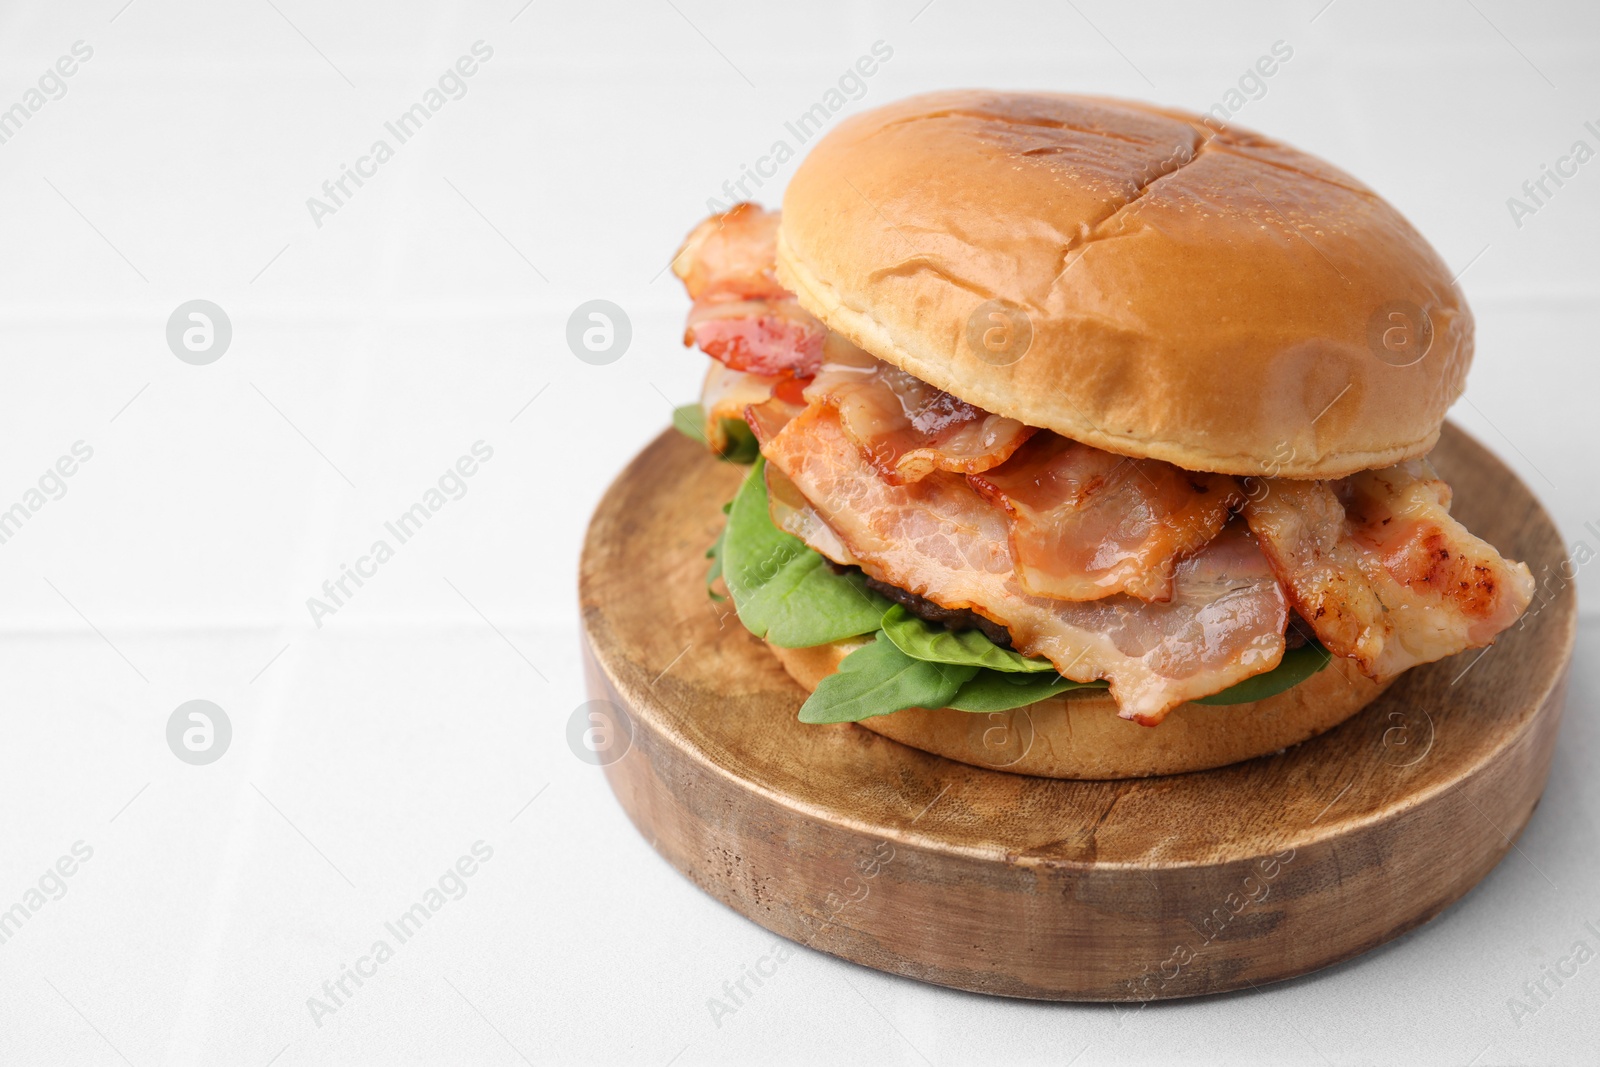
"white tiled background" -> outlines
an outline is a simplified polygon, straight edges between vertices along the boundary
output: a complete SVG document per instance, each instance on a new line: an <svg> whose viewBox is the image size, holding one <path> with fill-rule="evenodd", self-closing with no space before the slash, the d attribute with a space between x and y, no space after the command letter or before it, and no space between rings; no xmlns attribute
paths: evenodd
<svg viewBox="0 0 1600 1067"><path fill-rule="evenodd" d="M0 110L17 102L79 40L94 53L0 150L0 509L15 502L80 439L94 455L0 550L0 910L19 900L79 840L94 854L0 951L0 1063L113 1064L1003 1062L1579 1063L1600 1057L1600 962L1589 963L1531 1018L1514 1019L1505 1002L1600 922L1595 705L1600 619L1586 615L1568 720L1547 798L1513 856L1440 920L1357 962L1267 991L1116 1014L1108 1008L999 1001L924 987L802 950L734 1016L714 1023L705 1002L771 945L772 936L703 897L639 841L595 772L565 748L565 721L583 697L576 655L575 564L585 519L611 475L694 393L703 362L677 345L686 301L663 266L706 205L879 40L894 51L846 111L952 84L1072 89L1208 108L1279 40L1294 54L1234 119L1331 158L1394 200L1458 270L1478 318L1479 360L1456 418L1520 470L1575 541L1600 550L1596 455L1600 161L1591 161L1518 227L1505 202L1580 139L1600 150L1600 8L1578 3L1315 1L1281 4L712 3L311 3L306 0L12 2L0 7ZM304 603L480 439L495 451L455 500L319 630ZM494 854L419 935L318 1026L305 1003L478 840ZM305 205L478 40L494 54L430 122L319 228ZM206 768L179 763L162 736L169 713L193 697L225 707L236 733L225 758ZM168 314L194 297L216 301L232 319L232 347L209 367L180 363L164 343ZM597 296L627 309L634 342L618 363L590 367L565 348L566 316ZM758 192L774 204L792 164ZM1587 567L1579 585L1592 604L1600 581Z"/></svg>

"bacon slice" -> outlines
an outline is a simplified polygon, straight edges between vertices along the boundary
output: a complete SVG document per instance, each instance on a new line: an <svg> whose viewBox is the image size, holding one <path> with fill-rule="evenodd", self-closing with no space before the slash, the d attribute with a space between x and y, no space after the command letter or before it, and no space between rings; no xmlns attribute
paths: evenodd
<svg viewBox="0 0 1600 1067"><path fill-rule="evenodd" d="M726 212L704 220L690 234L671 265L694 301L686 326L685 345L695 345L732 369L770 375L812 376L820 364L825 327L801 307L795 297L778 283L775 272L776 236L780 215L743 202Z"/></svg>
<svg viewBox="0 0 1600 1067"><path fill-rule="evenodd" d="M759 300L739 301L706 299L696 302L691 310L685 335L685 345L696 345L708 355L734 369L770 375L788 372L803 378L814 374L821 361L824 327L793 300Z"/></svg>
<svg viewBox="0 0 1600 1067"><path fill-rule="evenodd" d="M689 234L673 260L672 270L682 280L692 300L717 292L733 292L745 297L783 297L791 295L777 282L775 274L775 248L781 213L766 211L754 203L742 202L723 213L713 215L700 222Z"/></svg>
<svg viewBox="0 0 1600 1067"><path fill-rule="evenodd" d="M1011 518L1010 539L1019 585L1030 594L1064 600L1094 600L1120 591L1147 600L1170 600L1178 561L1211 541L1230 519L1230 504L1243 499L1236 482L1228 476L1187 472L1164 462L1116 456L1047 431L1035 435L1003 465L967 479L978 493L1005 510Z"/></svg>
<svg viewBox="0 0 1600 1067"><path fill-rule="evenodd" d="M858 561L788 477L770 462L764 469L764 477L768 490L769 514L775 526L799 538L837 564L847 566L860 565Z"/></svg>
<svg viewBox="0 0 1600 1067"><path fill-rule="evenodd" d="M1288 604L1259 549L1236 523L1176 568L1170 601L1150 604L1122 594L1084 602L1052 600L1027 594L1016 581L1005 512L982 499L961 476L940 471L903 486L887 483L861 455L831 407L814 404L763 444L766 459L790 479L841 544L868 574L952 609L968 608L1008 628L1019 652L1047 657L1065 677L1079 681L1107 679L1122 716L1152 726L1183 701L1209 695L1277 665L1283 653ZM807 541L827 555L824 540Z"/></svg>
<svg viewBox="0 0 1600 1067"><path fill-rule="evenodd" d="M722 453L728 450L729 440L723 426L724 420L743 420L747 409L754 405L761 405L771 400L777 387L789 379L732 370L720 363L712 361L702 385L700 404L705 417L704 432L706 440L714 452Z"/></svg>
<svg viewBox="0 0 1600 1067"><path fill-rule="evenodd" d="M1382 470L1364 472L1337 483L1267 480L1265 494L1245 506L1248 523L1298 610L1330 651L1351 658L1369 677L1380 678L1475 647L1486 645L1518 618L1531 600L1535 582L1526 564L1510 562L1449 515L1450 491L1425 461L1417 460Z"/></svg>
<svg viewBox="0 0 1600 1067"><path fill-rule="evenodd" d="M930 385L856 347L831 331L825 345L822 367L804 393L808 400L830 404L838 411L841 427L885 480L894 485L917 481L935 470L969 473L982 472L1006 461L1035 431L1017 420L989 413Z"/></svg>

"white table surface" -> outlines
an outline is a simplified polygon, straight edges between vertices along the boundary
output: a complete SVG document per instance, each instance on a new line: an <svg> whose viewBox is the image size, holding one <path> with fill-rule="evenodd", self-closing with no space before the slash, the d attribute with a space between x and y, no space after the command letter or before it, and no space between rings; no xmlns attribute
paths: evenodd
<svg viewBox="0 0 1600 1067"><path fill-rule="evenodd" d="M999 1000L935 989L799 950L736 1014L714 1021L706 1001L772 946L773 936L705 897L652 853L565 739L567 717L583 699L574 600L576 558L586 518L609 479L694 391L704 363L678 346L685 298L662 266L723 183L767 150L877 40L894 49L846 112L939 86L1043 87L1136 96L1205 109L1280 39L1294 54L1234 118L1335 160L1395 201L1457 270L1478 318L1478 363L1455 417L1522 472L1574 542L1600 550L1600 499L1594 467L1600 161L1588 163L1518 227L1505 202L1581 138L1600 148L1600 10L1576 3L1383 3L994 5L948 0L767 6L687 0L612 4L114 0L65 5L18 1L0 8L0 110L18 101L79 40L94 52L0 149L0 510L81 440L94 454L1 548L0 911L44 881L53 894L0 947L0 1062L22 1064L641 1063L1578 1063L1600 1058L1600 962L1588 962L1531 1016L1507 1006L1600 923L1598 618L1586 608L1567 721L1545 799L1511 857L1437 921L1357 961L1261 992L1119 1011ZM494 458L319 629L305 604L479 440ZM339 211L314 224L307 202L480 39L494 55ZM493 858L331 1014L314 1019L307 1004L479 840ZM616 301L632 319L632 346L608 367L578 361L563 340L569 312L593 297ZM164 739L172 709L199 697L224 707L235 731L226 755L206 767L179 762ZM167 350L167 316L196 297L224 308L235 334L220 360L191 367ZM93 855L58 883L44 873L78 844ZM1578 575L1583 604L1595 604L1600 578L1590 566ZM759 192L775 204L792 162Z"/></svg>

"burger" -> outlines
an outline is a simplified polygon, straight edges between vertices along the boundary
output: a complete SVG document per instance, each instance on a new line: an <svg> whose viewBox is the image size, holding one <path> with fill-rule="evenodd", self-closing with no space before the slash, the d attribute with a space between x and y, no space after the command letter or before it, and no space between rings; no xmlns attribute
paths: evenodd
<svg viewBox="0 0 1600 1067"><path fill-rule="evenodd" d="M751 463L712 555L712 586L809 694L798 715L807 724L851 723L954 760L1056 778L1114 778L1204 769L1271 752L1330 729L1373 701L1404 670L1490 643L1529 606L1534 578L1450 516L1451 492L1427 460L1472 361L1473 319L1443 260L1393 207L1352 176L1285 144L1199 116L1140 103L1056 94L958 91L919 96L849 118L818 142L788 185L780 214L743 202L698 224L672 263L692 299L685 340L712 358L699 403L679 412L678 424L723 458Z"/></svg>

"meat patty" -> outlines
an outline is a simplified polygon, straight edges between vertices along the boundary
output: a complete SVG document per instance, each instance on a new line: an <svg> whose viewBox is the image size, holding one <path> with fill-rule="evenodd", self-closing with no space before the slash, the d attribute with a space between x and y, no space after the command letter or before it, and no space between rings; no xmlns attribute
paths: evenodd
<svg viewBox="0 0 1600 1067"><path fill-rule="evenodd" d="M906 610L928 622L939 625L952 632L977 629L998 646L1009 649L1013 647L1011 638L1006 628L970 610L945 608L923 597L864 575L867 586L887 598L903 606Z"/></svg>

